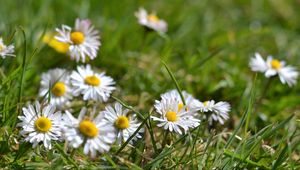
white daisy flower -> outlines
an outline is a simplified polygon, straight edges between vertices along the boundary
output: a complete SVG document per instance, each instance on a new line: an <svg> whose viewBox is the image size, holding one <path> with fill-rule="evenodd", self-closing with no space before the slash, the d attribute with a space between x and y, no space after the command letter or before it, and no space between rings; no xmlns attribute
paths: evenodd
<svg viewBox="0 0 300 170"><path fill-rule="evenodd" d="M209 123L212 124L213 121L217 121L221 124L225 124L224 123L229 117L228 112L230 111L230 107L229 103L223 101L215 103L215 101L213 100L209 100L211 101L200 102L198 106L200 111L203 112L210 112L210 114L208 118Z"/></svg>
<svg viewBox="0 0 300 170"><path fill-rule="evenodd" d="M297 83L297 79L299 74L295 67L290 66L286 65L284 61L280 61L276 59L273 59L273 57L269 55L266 61L262 58L260 54L256 53L255 56L255 58L251 58L250 63L251 70L256 72L260 72L264 73L267 78L278 75L280 80L283 84L287 83L290 87L296 84Z"/></svg>
<svg viewBox="0 0 300 170"><path fill-rule="evenodd" d="M164 127L165 130L169 130L170 132L174 131L179 134L185 133L191 128L197 127L200 123L200 120L193 117L186 108L184 105L182 108L178 108L178 101L175 100L171 98L169 99L164 99L164 98L160 101L155 100L155 104L154 106L156 110L156 112L160 114L160 116L159 117L151 116L152 120L160 122L156 125L159 127Z"/></svg>
<svg viewBox="0 0 300 170"><path fill-rule="evenodd" d="M102 101L106 102L110 96L110 95L115 88L113 85L115 84L114 80L110 77L106 76L104 72L100 73L97 73L92 70L90 65L85 65L87 66L79 66L77 67L77 71L73 71L71 75L71 84L72 84L74 88L73 93L75 96L82 94L84 100L90 100Z"/></svg>
<svg viewBox="0 0 300 170"><path fill-rule="evenodd" d="M135 13L135 15L138 19L139 24L146 27L147 28L152 29L156 31L165 33L167 30L167 23L163 20L159 19L154 13L148 14L146 10L144 8L140 8L138 12Z"/></svg>
<svg viewBox="0 0 300 170"><path fill-rule="evenodd" d="M84 146L83 150L84 154L88 155L90 154L93 158L97 155L97 151L101 153L109 151L111 143L114 143L116 137L114 127L106 121L103 121L103 116L99 114L96 118L86 116L87 111L84 107L80 112L80 113L77 119L73 117L70 112L66 111L66 116L62 118L64 118L65 125L63 129L65 140L68 141L70 146L74 148L78 148L82 143Z"/></svg>
<svg viewBox="0 0 300 170"><path fill-rule="evenodd" d="M22 127L20 134L25 137L25 141L27 141L33 144L33 147L35 147L41 142L43 142L44 147L48 149L52 148L51 144L51 140L59 140L61 136L61 125L62 117L60 112L55 112L55 106L51 105L46 105L45 107L41 108L41 106L37 101L34 108L34 106L30 104L27 108L23 107L23 116L18 116L18 118L22 121L16 125Z"/></svg>
<svg viewBox="0 0 300 170"><path fill-rule="evenodd" d="M4 39L0 38L0 55L3 59L7 56L15 57L14 53L13 55L14 51L14 45L10 45L6 46L3 42L3 40Z"/></svg>
<svg viewBox="0 0 300 170"><path fill-rule="evenodd" d="M64 106L69 104L71 99L72 99L72 90L70 86L70 81L69 74L67 70L63 69L56 68L56 69L49 70L48 72L42 74L41 81L41 85L39 93L40 96L45 98L47 100L50 94L50 103L56 106L56 107L63 108Z"/></svg>
<svg viewBox="0 0 300 170"><path fill-rule="evenodd" d="M98 49L101 44L99 39L100 39L98 33L91 24L90 20L87 19L85 20L76 19L75 26L75 28L73 29L67 25L63 25L61 29L56 29L57 33L58 31L58 36L55 36L56 39L61 42L69 44L69 48L68 53L70 54L71 58L77 61L78 62L80 61L85 62L86 61L86 57L89 57L92 61L95 57L96 59Z"/></svg>
<svg viewBox="0 0 300 170"><path fill-rule="evenodd" d="M182 94L186 104L186 106L185 108L189 110L189 113L194 113L198 111L198 107L197 106L199 105L200 101L196 99L190 94L185 91L182 91ZM178 101L178 110L180 110L182 109L184 105L183 103L180 95L176 89L173 89L161 95L161 98L164 99L173 99L177 101Z"/></svg>
<svg viewBox="0 0 300 170"><path fill-rule="evenodd" d="M135 115L128 116L129 109L122 109L122 105L120 103L116 103L114 107L110 106L106 106L105 111L103 111L99 114L103 114L105 119L109 122L114 126L117 133L117 141L119 144L124 141L127 141L130 136L132 136L141 124L137 119ZM144 129L143 128L139 130L139 132L132 139L130 142L136 141L138 138L142 138L141 134L139 133L143 133Z"/></svg>

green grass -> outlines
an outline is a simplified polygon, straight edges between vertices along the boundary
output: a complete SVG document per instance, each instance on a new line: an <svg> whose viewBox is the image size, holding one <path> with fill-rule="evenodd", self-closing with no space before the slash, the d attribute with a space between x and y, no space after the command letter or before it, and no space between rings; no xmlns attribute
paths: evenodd
<svg viewBox="0 0 300 170"><path fill-rule="evenodd" d="M300 89L299 84L291 88L281 83L276 77L267 88L268 80L261 74L255 75L248 66L249 59L255 52L259 52L265 57L269 54L299 68L300 30L300 2L289 0L268 0L254 1L234 0L212 1L208 0L123 1L112 0L108 1L80 1L42 0L44 1L3 0L0 6L0 34L6 43L14 42L17 58L0 59L0 167L11 169L52 169L56 168L95 169L214 169L300 169L300 134L299 127L300 107L299 103ZM59 54L41 41L43 34L63 24L73 25L76 17L89 18L100 32L102 45L97 58L89 63L105 72L116 80L117 89L108 103L112 103L118 100L125 106L138 115L146 130L144 137L132 147L125 143L120 147L114 146L109 153L100 155L94 160L84 155L82 150L67 150L62 143L53 143L54 147L50 152L40 147L33 149L30 144L23 142L16 125L23 106L37 99L41 74L52 68L59 67L72 70L76 67L76 63L63 54ZM213 129L209 129L205 121L187 134L180 136L171 133L164 138L164 132L149 120L149 116L156 113L153 109L154 100L159 98L160 94L175 88L186 90L202 101L210 99L228 101L231 105L230 119L224 126L218 125ZM144 30L137 22L134 13L141 5L149 11L154 11L169 23L169 29L165 37L153 32L144 36ZM267 145L274 149L273 155L262 145Z"/></svg>

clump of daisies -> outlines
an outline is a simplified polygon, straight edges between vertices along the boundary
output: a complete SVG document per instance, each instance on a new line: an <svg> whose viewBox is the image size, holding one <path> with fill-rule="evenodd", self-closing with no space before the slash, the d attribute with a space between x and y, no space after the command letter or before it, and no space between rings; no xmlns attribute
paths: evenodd
<svg viewBox="0 0 300 170"><path fill-rule="evenodd" d="M4 39L0 38L0 55L3 59L7 57L7 56L14 57L15 57L14 52L14 45L8 45L8 46L4 44L3 40Z"/></svg>
<svg viewBox="0 0 300 170"><path fill-rule="evenodd" d="M145 27L145 28L159 32L165 33L167 30L168 25L167 24L164 20L160 19L159 18L155 13L148 14L148 13L144 8L140 8L139 11L136 12L135 15L137 17L139 24Z"/></svg>
<svg viewBox="0 0 300 170"><path fill-rule="evenodd" d="M283 61L279 61L278 59L274 59L272 56L268 56L266 61L263 59L259 53L255 53L255 57L251 58L250 62L249 66L250 65L252 71L264 73L265 77L269 78L278 75L281 82L281 83L286 84L291 87L297 83L297 80L299 73L296 69L297 68L288 65Z"/></svg>
<svg viewBox="0 0 300 170"><path fill-rule="evenodd" d="M83 20L79 19L76 19L75 26L76 27L72 28L66 25L62 25L62 28L56 28L57 33L58 35L54 37L60 42L68 44L68 54L72 57L70 58L77 61L75 62L83 61L81 62L86 62L88 58L92 60L96 58L99 47L101 45L98 31L94 29L95 28L91 25L91 21L87 19Z"/></svg>

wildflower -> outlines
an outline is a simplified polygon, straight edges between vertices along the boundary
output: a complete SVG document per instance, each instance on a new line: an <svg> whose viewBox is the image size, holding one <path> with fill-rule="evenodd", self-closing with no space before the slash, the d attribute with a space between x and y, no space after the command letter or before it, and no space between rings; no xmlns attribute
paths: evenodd
<svg viewBox="0 0 300 170"><path fill-rule="evenodd" d="M182 91L182 94L186 104L185 108L190 111L188 112L190 113L194 113L198 111L198 107L196 106L201 102L196 99L190 94L184 91ZM177 90L173 89L161 95L161 98L164 99L173 99L177 101L178 101L178 110L180 110L182 109L184 105L182 101L181 97Z"/></svg>
<svg viewBox="0 0 300 170"><path fill-rule="evenodd" d="M100 73L97 73L92 70L90 65L85 65L87 66L79 66L77 67L77 71L73 71L71 75L71 84L73 85L74 89L73 94L76 96L82 94L84 100L90 100L102 101L106 102L110 96L110 95L115 88L113 85L115 84L114 80L110 77L106 76L104 72Z"/></svg>
<svg viewBox="0 0 300 170"><path fill-rule="evenodd" d="M140 8L138 12L135 13L135 15L138 19L139 24L146 27L147 28L152 29L158 32L163 32L164 34L167 30L167 23L163 20L159 19L154 13L148 14L146 10L144 8Z"/></svg>
<svg viewBox="0 0 300 170"><path fill-rule="evenodd" d="M47 100L49 96L50 98L50 103L56 106L57 107L61 108L68 104L69 104L69 102L72 98L72 90L70 86L69 75L68 71L64 69L61 69L57 68L55 69L50 70L47 72L42 74L40 91L39 94L40 96L44 96Z"/></svg>
<svg viewBox="0 0 300 170"><path fill-rule="evenodd" d="M57 40L56 40L55 36L52 36L54 35L47 33L49 34L46 34L43 38L43 42L47 43L47 44L58 52L60 53L64 53L64 54L68 52L69 48L69 44L67 43L61 42Z"/></svg>
<svg viewBox="0 0 300 170"><path fill-rule="evenodd" d="M179 134L185 133L186 132L191 128L197 127L200 123L200 120L193 117L186 108L186 105L181 108L178 107L178 101L171 98L169 99L162 98L160 101L155 100L155 104L154 106L156 110L156 112L160 114L160 116L159 117L151 116L152 120L160 122L156 125L159 127L164 127L165 130L169 130L170 132L174 131Z"/></svg>
<svg viewBox="0 0 300 170"><path fill-rule="evenodd" d="M14 51L14 45L10 45L6 46L3 42L3 40L4 39L0 38L0 55L3 59L7 56L15 57L14 53L13 55Z"/></svg>
<svg viewBox="0 0 300 170"><path fill-rule="evenodd" d="M104 118L99 115L93 119L93 116L86 116L87 111L84 107L80 112L78 118L74 118L70 112L66 111L66 115L64 118L65 125L63 129L65 140L68 141L70 146L77 149L80 145L84 145L83 150L84 154L89 155L94 158L99 151L101 153L109 151L111 143L114 143L116 135L115 134L114 127L102 119Z"/></svg>
<svg viewBox="0 0 300 170"><path fill-rule="evenodd" d="M221 124L225 124L224 123L229 117L228 112L230 111L230 107L229 103L223 101L215 103L215 101L213 100L209 100L211 101L200 102L198 106L200 111L203 112L209 112L211 113L208 118L209 123L212 124L212 121L217 121Z"/></svg>
<svg viewBox="0 0 300 170"><path fill-rule="evenodd" d="M44 147L48 149L52 148L51 144L51 140L59 140L61 136L61 121L62 117L60 112L55 112L55 106L51 105L46 105L42 109L40 103L36 102L34 107L33 105L29 105L27 108L23 107L23 116L18 116L18 118L22 121L17 125L23 128L22 129L20 133L20 134L25 137L25 141L27 141L33 144L33 147L35 147L41 142L43 142Z"/></svg>
<svg viewBox="0 0 300 170"><path fill-rule="evenodd" d="M287 83L290 87L296 84L299 73L297 72L296 68L288 65L287 64L286 66L284 61L280 61L276 59L275 58L274 60L272 56L268 56L267 60L265 61L261 56L259 53L255 53L255 58L251 58L250 63L251 70L257 72L261 72L265 74L265 77L269 78L274 76L278 75L280 80L283 84Z"/></svg>
<svg viewBox="0 0 300 170"><path fill-rule="evenodd" d="M103 111L99 114L103 114L105 119L109 122L114 126L117 133L117 142L120 143L123 141L127 141L129 137L133 135L134 133L138 128L141 124L137 119L135 115L128 116L129 109L122 109L122 105L119 103L117 103L113 106L115 107L107 106L105 109L105 111ZM140 129L138 133L134 136L131 142L137 140L137 139L142 137L139 133L141 133L145 130L141 129Z"/></svg>
<svg viewBox="0 0 300 170"><path fill-rule="evenodd" d="M89 57L92 61L95 57L96 59L98 49L101 44L99 39L100 39L98 33L91 24L90 20L84 20L76 19L75 26L75 28L73 29L67 25L63 25L61 29L56 29L58 35L54 37L59 41L65 43L69 44L68 52L70 55L72 59L76 60L76 63L80 61L84 62L86 61L86 57Z"/></svg>

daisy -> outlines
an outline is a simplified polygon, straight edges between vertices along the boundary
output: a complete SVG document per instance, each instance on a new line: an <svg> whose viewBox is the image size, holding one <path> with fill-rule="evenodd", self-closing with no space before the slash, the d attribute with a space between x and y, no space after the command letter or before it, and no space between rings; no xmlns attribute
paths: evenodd
<svg viewBox="0 0 300 170"><path fill-rule="evenodd" d="M69 74L67 70L63 69L56 68L56 69L49 70L48 72L42 74L41 83L39 94L41 97L45 97L45 99L48 99L50 94L50 103L60 108L64 107L64 106L69 104L69 102L72 98L72 90L70 86L69 78Z"/></svg>
<svg viewBox="0 0 300 170"><path fill-rule="evenodd" d="M71 75L71 84L73 85L74 89L73 94L76 96L82 94L84 100L91 100L102 101L106 102L110 96L110 95L115 88L113 85L115 84L114 80L110 77L106 76L104 72L100 73L95 72L92 70L90 65L85 65L87 66L79 66L77 67L77 71L73 71Z"/></svg>
<svg viewBox="0 0 300 170"><path fill-rule="evenodd" d="M159 19L154 13L148 14L146 10L144 8L140 8L138 12L135 13L135 15L138 19L139 24L146 27L147 28L152 29L156 31L165 33L167 30L167 23L163 20Z"/></svg>
<svg viewBox="0 0 300 170"><path fill-rule="evenodd" d="M58 34L58 35L54 37L59 41L65 43L69 44L68 52L70 55L72 59L76 60L76 63L80 61L84 62L86 61L86 57L89 57L92 61L95 57L96 59L98 49L101 44L99 39L100 39L98 33L91 24L90 20L84 20L76 19L75 26L75 28L73 29L67 25L63 25L61 29L57 28L56 30Z"/></svg>
<svg viewBox="0 0 300 170"><path fill-rule="evenodd" d="M51 140L59 140L61 136L61 123L62 117L60 112L55 112L55 106L51 105L47 105L42 108L40 104L36 101L35 106L31 105L30 104L27 108L23 107L23 116L18 116L18 118L22 121L16 125L22 127L20 134L25 137L25 141L29 142L33 144L33 147L35 147L41 142L43 142L44 147L48 149L52 148L51 144Z"/></svg>
<svg viewBox="0 0 300 170"><path fill-rule="evenodd" d="M274 58L272 56L268 56L267 60L265 61L261 56L259 53L255 53L255 57L253 58L251 58L250 63L251 70L256 72L260 72L264 73L267 78L272 77L278 75L280 80L283 84L287 83L290 87L296 84L297 83L297 79L299 74L295 67L290 66L285 64L285 62L284 61L280 61L276 59L272 59Z"/></svg>
<svg viewBox="0 0 300 170"><path fill-rule="evenodd" d="M84 146L83 150L84 154L89 155L89 153L93 158L97 155L97 151L101 153L109 151L111 143L114 143L116 135L115 134L114 127L106 121L103 121L103 117L99 114L96 118L93 119L93 116L86 116L86 112L87 112L86 108L82 108L80 112L78 118L74 118L70 112L66 111L66 114L64 118L65 125L63 129L65 140L68 141L70 146L74 148L78 148L82 143Z"/></svg>
<svg viewBox="0 0 300 170"><path fill-rule="evenodd" d="M109 122L114 126L117 133L117 141L119 144L123 141L127 141L130 136L132 136L141 124L137 119L135 115L128 116L129 109L122 110L122 105L119 103L115 103L114 108L111 106L107 106L104 111L103 111L99 114L103 114L105 119ZM140 129L138 133L133 137L131 142L132 142L142 137L139 133L143 133L144 129Z"/></svg>
<svg viewBox="0 0 300 170"><path fill-rule="evenodd" d="M230 111L230 107L229 103L223 101L215 103L215 101L213 100L209 100L211 101L200 102L198 106L200 111L206 113L204 112L209 112L210 114L208 118L209 123L212 124L213 121L217 121L221 124L225 124L224 123L229 117L228 112Z"/></svg>
<svg viewBox="0 0 300 170"><path fill-rule="evenodd" d="M0 38L0 55L3 59L7 56L15 57L14 53L13 55L14 51L14 45L10 45L6 46L3 42L3 40L4 39Z"/></svg>
<svg viewBox="0 0 300 170"><path fill-rule="evenodd" d="M64 53L64 54L68 52L69 48L70 45L67 43L61 42L57 40L56 39L54 35L50 33L47 33L43 38L43 42L48 44L48 45L54 49L58 52L60 53Z"/></svg>
<svg viewBox="0 0 300 170"><path fill-rule="evenodd" d="M184 107L190 111L189 113L193 113L198 111L198 107L197 106L200 101L196 99L190 94L185 91L182 91L182 94L186 104L186 107ZM177 101L178 101L178 110L181 110L184 106L180 95L176 89L173 89L161 95L161 98L164 99L173 99Z"/></svg>
<svg viewBox="0 0 300 170"><path fill-rule="evenodd" d="M170 99L166 99L162 98L161 101L155 101L155 105L154 106L156 110L156 112L160 114L160 116L159 117L151 116L152 120L160 122L156 125L159 127L164 127L165 130L169 130L171 132L173 131L179 134L185 133L187 132L189 128L193 128L198 126L200 124L200 120L193 117L186 108L184 105L182 108L178 108L178 101L175 100L171 98Z"/></svg>

